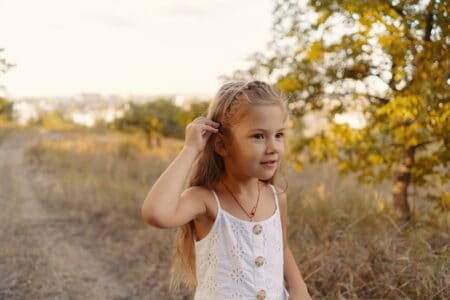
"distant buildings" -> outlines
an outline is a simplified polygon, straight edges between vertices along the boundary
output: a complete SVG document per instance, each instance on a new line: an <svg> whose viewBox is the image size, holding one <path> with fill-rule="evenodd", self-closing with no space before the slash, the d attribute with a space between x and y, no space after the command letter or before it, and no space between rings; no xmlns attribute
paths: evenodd
<svg viewBox="0 0 450 300"><path fill-rule="evenodd" d="M31 103L27 102L27 101L22 100L20 101L14 102L13 107L13 118L17 123L22 124L26 124L29 120L38 118L38 110L36 106Z"/></svg>
<svg viewBox="0 0 450 300"><path fill-rule="evenodd" d="M51 111L58 111L67 119L79 124L89 127L93 126L98 119L106 122L110 122L117 118L121 117L129 107L129 102L139 103L140 104L162 98L173 99L175 104L186 109L192 102L197 101L195 96L189 97L170 95L132 95L128 96L108 95L104 95L93 93L83 93L73 97L37 98L24 98L10 99L13 103L13 116L16 121L21 124L25 124L31 120L35 120L40 116Z"/></svg>

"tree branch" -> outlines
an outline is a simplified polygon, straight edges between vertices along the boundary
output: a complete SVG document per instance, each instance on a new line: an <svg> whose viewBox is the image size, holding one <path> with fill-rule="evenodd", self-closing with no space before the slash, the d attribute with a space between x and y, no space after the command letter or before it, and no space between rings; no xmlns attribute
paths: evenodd
<svg viewBox="0 0 450 300"><path fill-rule="evenodd" d="M370 98L371 98L375 99L384 104L386 104L390 102L390 99L385 98L373 95L367 94L363 94L363 96L367 97L370 102ZM339 96L346 96L354 94L352 93L331 93L333 94L328 94L326 95Z"/></svg>
<svg viewBox="0 0 450 300"><path fill-rule="evenodd" d="M399 7L394 6L390 0L387 0L386 2L390 8L394 10L396 13L402 17L405 17L405 15L402 9L398 8Z"/></svg>
<svg viewBox="0 0 450 300"><path fill-rule="evenodd" d="M427 42L431 41L431 33L433 26L433 19L434 13L433 15L435 0L431 1L429 5L428 12L426 20L426 26L425 30L424 41Z"/></svg>

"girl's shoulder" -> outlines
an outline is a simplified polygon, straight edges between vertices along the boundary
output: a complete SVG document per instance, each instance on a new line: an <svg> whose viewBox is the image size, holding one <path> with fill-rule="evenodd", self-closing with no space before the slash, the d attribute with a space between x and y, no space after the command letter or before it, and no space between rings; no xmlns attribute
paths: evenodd
<svg viewBox="0 0 450 300"><path fill-rule="evenodd" d="M211 191L205 187L203 186L190 186L183 191L183 194L187 194L191 197L194 197L203 199L206 195L211 193Z"/></svg>
<svg viewBox="0 0 450 300"><path fill-rule="evenodd" d="M215 217L217 213L218 208L214 196L212 189L204 186L191 186L186 189L183 193L189 194L188 198L194 198L198 201L202 201L206 209L206 214L198 216L198 220L206 217L208 220Z"/></svg>
<svg viewBox="0 0 450 300"><path fill-rule="evenodd" d="M191 186L186 188L185 191L188 191L196 193L207 193L207 192L211 193L210 189L204 186L197 185L195 186Z"/></svg>
<svg viewBox="0 0 450 300"><path fill-rule="evenodd" d="M211 201L214 200L213 195L211 189L208 188L204 186L190 186L184 190L183 194L187 194L189 198L195 198L204 202L207 207L210 206Z"/></svg>

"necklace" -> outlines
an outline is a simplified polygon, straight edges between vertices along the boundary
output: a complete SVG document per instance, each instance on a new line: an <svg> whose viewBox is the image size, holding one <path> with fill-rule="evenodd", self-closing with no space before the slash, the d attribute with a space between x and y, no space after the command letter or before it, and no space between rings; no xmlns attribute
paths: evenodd
<svg viewBox="0 0 450 300"><path fill-rule="evenodd" d="M247 212L241 204L240 202L234 195L226 185L225 185L222 180L221 182L225 187L230 194L231 194L233 198L244 212L245 212L248 217L249 217L250 221L254 221L252 220L256 212L257 207L259 202L260 196L260 188L259 179L258 181L258 196L256 204L253 207L250 213L247 213Z"/></svg>

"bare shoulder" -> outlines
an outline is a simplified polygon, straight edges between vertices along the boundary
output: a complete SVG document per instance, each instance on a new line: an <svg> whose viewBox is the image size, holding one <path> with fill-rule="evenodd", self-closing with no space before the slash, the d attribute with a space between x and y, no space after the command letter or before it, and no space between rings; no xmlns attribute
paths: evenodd
<svg viewBox="0 0 450 300"><path fill-rule="evenodd" d="M193 201L201 203L205 208L206 209L208 209L211 205L212 195L210 190L205 187L201 186L192 186L187 188L183 191L181 195L183 199L188 199L188 203Z"/></svg>
<svg viewBox="0 0 450 300"><path fill-rule="evenodd" d="M203 186L191 186L185 190L182 194L184 199L190 199L185 202L191 202L193 201L201 203L204 209L202 214L197 214L194 219L201 221L204 221L209 219L216 215L217 209L218 209L211 190Z"/></svg>
<svg viewBox="0 0 450 300"><path fill-rule="evenodd" d="M187 197L192 197L203 200L210 199L211 195L211 191L207 188L203 186L191 186L184 190L183 193L185 193Z"/></svg>
<svg viewBox="0 0 450 300"><path fill-rule="evenodd" d="M180 196L184 199L188 199L188 201L192 201L199 202L206 204L207 194L208 196L209 191L205 187L199 186L190 186L183 191Z"/></svg>

